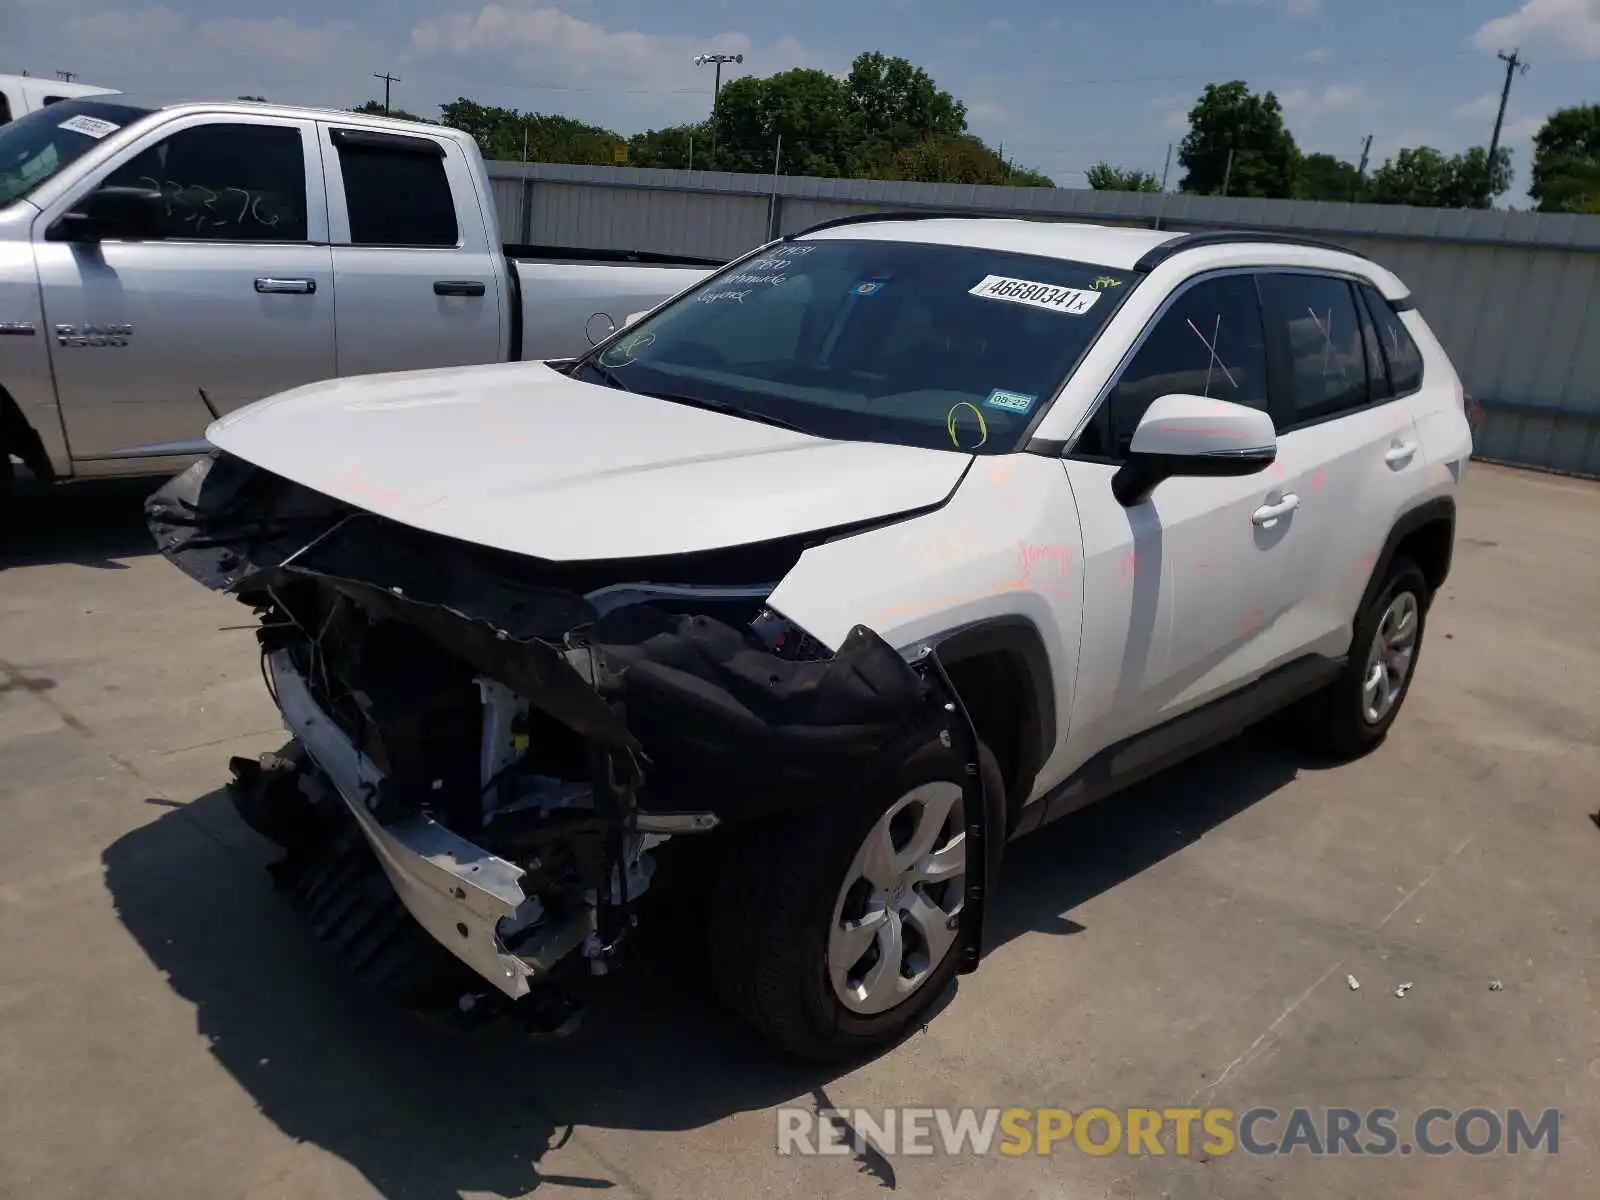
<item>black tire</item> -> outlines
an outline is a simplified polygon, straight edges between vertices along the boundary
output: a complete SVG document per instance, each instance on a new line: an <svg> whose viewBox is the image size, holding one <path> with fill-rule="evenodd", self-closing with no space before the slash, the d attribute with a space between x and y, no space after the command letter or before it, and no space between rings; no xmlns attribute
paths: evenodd
<svg viewBox="0 0 1600 1200"><path fill-rule="evenodd" d="M859 1059L882 1050L912 1032L948 990L961 960L960 945L953 947L923 985L897 1006L871 1017L852 1013L839 1001L826 974L827 938L843 877L869 831L899 798L922 783L946 781L962 784L966 777L960 755L935 743L911 754L880 792L848 797L745 832L727 848L715 886L709 928L712 976L726 1003L750 1025L791 1055L810 1061L834 1063ZM990 883L997 877L1004 836L1004 784L994 755L980 743L979 756L988 801Z"/></svg>
<svg viewBox="0 0 1600 1200"><path fill-rule="evenodd" d="M1419 665L1432 591L1422 570L1410 559L1395 557L1380 588L1355 621L1348 661L1337 679L1303 703L1296 715L1301 738L1309 747L1339 759L1350 760L1364 755L1381 744L1401 711ZM1407 591L1417 599L1415 640L1410 665L1387 712L1377 722L1369 722L1364 715L1363 687L1367 657L1383 616L1395 599Z"/></svg>

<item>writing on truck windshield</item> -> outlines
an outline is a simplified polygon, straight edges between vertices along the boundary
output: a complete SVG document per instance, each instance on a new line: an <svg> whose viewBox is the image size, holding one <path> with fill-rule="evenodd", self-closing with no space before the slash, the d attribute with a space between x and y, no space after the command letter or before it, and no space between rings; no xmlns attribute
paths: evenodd
<svg viewBox="0 0 1600 1200"><path fill-rule="evenodd" d="M149 114L151 110L130 105L96 100L59 100L0 127L0 209L22 199L111 134Z"/></svg>
<svg viewBox="0 0 1600 1200"><path fill-rule="evenodd" d="M888 442L983 454L1011 453L1033 418L1066 378L1132 284L1132 274L1095 265L974 247L849 239L784 242L699 286L580 364L578 374L630 390L739 411L827 438Z"/></svg>

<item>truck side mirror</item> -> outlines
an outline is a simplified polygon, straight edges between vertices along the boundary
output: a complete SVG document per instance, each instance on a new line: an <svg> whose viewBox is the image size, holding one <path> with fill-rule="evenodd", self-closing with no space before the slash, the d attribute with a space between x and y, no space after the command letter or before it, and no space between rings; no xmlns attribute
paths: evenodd
<svg viewBox="0 0 1600 1200"><path fill-rule="evenodd" d="M145 240L161 238L164 233L166 206L162 193L155 189L106 185L87 195L71 210L61 216L47 231L46 240L85 243L96 243L106 239Z"/></svg>

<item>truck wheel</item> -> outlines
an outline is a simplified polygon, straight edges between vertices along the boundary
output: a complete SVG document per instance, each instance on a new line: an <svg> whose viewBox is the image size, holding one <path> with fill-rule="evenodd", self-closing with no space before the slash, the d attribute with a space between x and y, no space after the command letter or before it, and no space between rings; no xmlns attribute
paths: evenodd
<svg viewBox="0 0 1600 1200"><path fill-rule="evenodd" d="M880 794L847 798L760 828L729 848L716 886L710 927L712 976L730 1006L767 1037L795 1056L824 1063L847 1060L879 1051L915 1029L948 987L959 965L958 933L951 927L962 902L967 861L963 804L964 765L957 753L933 743L911 755ZM989 748L979 745L980 767L991 806L991 861L996 863L1004 832L993 814L1004 814L1004 783Z"/></svg>
<svg viewBox="0 0 1600 1200"><path fill-rule="evenodd" d="M1396 719L1414 677L1430 601L1430 588L1420 568L1409 559L1395 558L1383 586L1355 621L1349 659L1341 675L1322 691L1309 698L1299 716L1302 733L1316 749L1350 760L1366 753L1380 744Z"/></svg>

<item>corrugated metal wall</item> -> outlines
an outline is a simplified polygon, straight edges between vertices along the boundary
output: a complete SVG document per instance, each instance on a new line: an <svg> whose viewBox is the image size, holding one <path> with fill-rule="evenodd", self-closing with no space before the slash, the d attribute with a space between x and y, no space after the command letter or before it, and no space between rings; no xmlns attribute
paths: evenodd
<svg viewBox="0 0 1600 1200"><path fill-rule="evenodd" d="M1253 227L1328 237L1392 269L1412 287L1418 307L1445 345L1470 390L1484 405L1475 437L1480 457L1600 477L1600 217L1164 195L740 175L721 173L498 162L489 164L503 237L507 242L576 248L645 250L718 258L732 258L769 238L843 215L889 209L927 209L1053 217L1178 230Z"/></svg>

